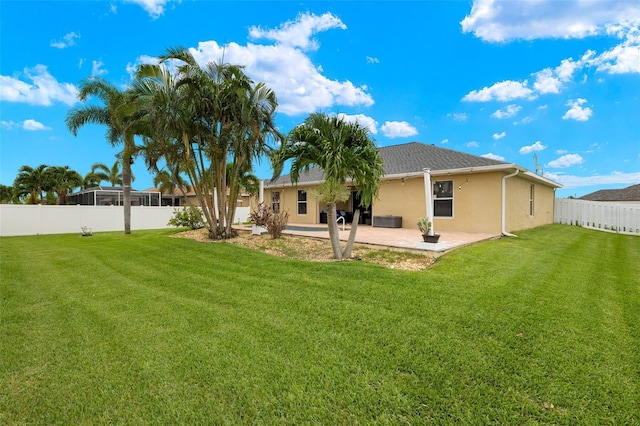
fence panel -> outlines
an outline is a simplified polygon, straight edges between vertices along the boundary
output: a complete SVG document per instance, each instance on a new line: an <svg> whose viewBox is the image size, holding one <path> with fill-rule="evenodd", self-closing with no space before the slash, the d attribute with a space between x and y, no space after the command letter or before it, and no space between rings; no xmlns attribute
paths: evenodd
<svg viewBox="0 0 640 426"><path fill-rule="evenodd" d="M640 235L640 203L618 203L600 202L570 199L555 199L554 223L580 226L592 229L615 232L634 235Z"/></svg>

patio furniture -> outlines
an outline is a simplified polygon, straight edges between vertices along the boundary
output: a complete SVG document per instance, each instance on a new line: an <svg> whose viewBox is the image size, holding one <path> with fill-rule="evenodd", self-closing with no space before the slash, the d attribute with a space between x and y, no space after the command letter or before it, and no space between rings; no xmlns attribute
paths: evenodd
<svg viewBox="0 0 640 426"><path fill-rule="evenodd" d="M92 236L92 228L91 228L87 226L82 226L81 228L82 232L82 236Z"/></svg>
<svg viewBox="0 0 640 426"><path fill-rule="evenodd" d="M402 228L402 216L394 216L388 215L386 216L373 216L373 227L397 228Z"/></svg>

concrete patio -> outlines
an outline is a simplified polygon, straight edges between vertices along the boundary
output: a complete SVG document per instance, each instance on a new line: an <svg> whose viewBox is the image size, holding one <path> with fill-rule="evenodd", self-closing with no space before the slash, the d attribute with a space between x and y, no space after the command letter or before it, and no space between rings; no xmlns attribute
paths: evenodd
<svg viewBox="0 0 640 426"><path fill-rule="evenodd" d="M426 243L422 241L422 236L418 229L372 227L367 225L358 225L355 241L359 243L394 248L427 251L439 254L477 242L501 237L499 234L487 234L456 232L439 232L441 236L438 243ZM329 235L326 224L314 225L289 223L283 234L296 235L315 238L329 239ZM338 224L339 232L341 241L347 241L350 230L350 224L346 224L344 232L342 225ZM238 229L252 230L250 225L248 226L239 226Z"/></svg>

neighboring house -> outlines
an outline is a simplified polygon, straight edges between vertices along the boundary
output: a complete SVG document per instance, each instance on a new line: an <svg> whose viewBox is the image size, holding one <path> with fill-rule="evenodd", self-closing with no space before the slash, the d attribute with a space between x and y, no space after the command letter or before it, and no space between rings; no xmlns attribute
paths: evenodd
<svg viewBox="0 0 640 426"><path fill-rule="evenodd" d="M636 184L622 189L614 189L600 190L583 196L578 199L582 200L605 202L628 203L640 203L640 184Z"/></svg>
<svg viewBox="0 0 640 426"><path fill-rule="evenodd" d="M95 205L99 206L112 205L119 206L123 205L123 187L113 187L97 186L74 193L67 196L67 204L90 205ZM131 194L131 206L160 206L160 192L156 191L137 191L132 189Z"/></svg>
<svg viewBox="0 0 640 426"><path fill-rule="evenodd" d="M158 188L152 188L142 191L132 190L131 195L132 200L131 206L183 206L191 204L200 205L193 189L190 187L186 189L184 194L179 189L175 189L173 194L162 194ZM114 205L119 206L123 205L123 187L113 187L97 186L74 193L67 196L68 204L91 205ZM250 204L250 195L245 193L241 193L236 203L236 207L248 207Z"/></svg>
<svg viewBox="0 0 640 426"><path fill-rule="evenodd" d="M553 223L555 192L561 185L517 165L416 142L379 148L384 165L385 175L380 185L379 196L369 208L361 208L362 223L378 226L398 226L400 219L402 228L417 228L418 218L427 216L427 198L433 211L435 231L455 231L498 234ZM264 183L263 200L276 211L288 211L290 223L318 224L326 220L326 204L315 201L312 195L314 190L323 180L322 170L316 167L300 175L297 185L292 185L289 175L282 176L274 181ZM350 199L336 207L348 217L359 205L358 189L352 185ZM426 181L430 189L431 193L425 190Z"/></svg>
<svg viewBox="0 0 640 426"><path fill-rule="evenodd" d="M174 189L172 194L163 193L161 197L161 206L185 206L191 204L196 205L200 205L200 204L193 188L190 185L188 188L184 188L182 191L178 188ZM251 203L250 204L251 195L242 191L241 192L236 201L236 207L249 207ZM160 192L159 188L151 188L145 191ZM229 193L229 188L226 192Z"/></svg>

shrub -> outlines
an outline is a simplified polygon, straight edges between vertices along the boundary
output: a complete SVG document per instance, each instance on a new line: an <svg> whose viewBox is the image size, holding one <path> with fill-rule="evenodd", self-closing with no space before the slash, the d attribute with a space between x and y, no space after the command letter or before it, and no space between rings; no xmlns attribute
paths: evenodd
<svg viewBox="0 0 640 426"><path fill-rule="evenodd" d="M257 226L265 227L273 239L280 238L284 229L285 229L288 222L288 212L274 213L270 207L264 205L264 203L260 203L258 210L253 211L250 215L250 222Z"/></svg>
<svg viewBox="0 0 640 426"><path fill-rule="evenodd" d="M188 227L193 230L194 229L199 229L204 227L203 215L202 210L198 207L193 205L189 205L179 209L174 209L173 216L169 221L168 224L169 225L177 227Z"/></svg>
<svg viewBox="0 0 640 426"><path fill-rule="evenodd" d="M275 239L280 238L282 231L286 228L288 221L288 212L273 213L271 212L266 223L266 227L272 238Z"/></svg>
<svg viewBox="0 0 640 426"><path fill-rule="evenodd" d="M254 225L262 227L266 227L270 216L272 215L271 209L265 206L264 202L259 204L258 209L250 213L249 220Z"/></svg>

